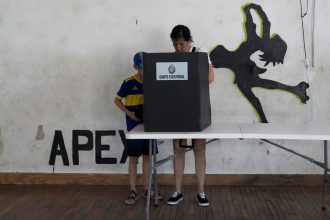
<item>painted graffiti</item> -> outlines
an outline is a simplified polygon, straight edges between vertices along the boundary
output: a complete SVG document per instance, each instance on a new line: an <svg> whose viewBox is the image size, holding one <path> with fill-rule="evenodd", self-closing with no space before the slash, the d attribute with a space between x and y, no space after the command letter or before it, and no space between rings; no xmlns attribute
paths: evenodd
<svg viewBox="0 0 330 220"><path fill-rule="evenodd" d="M115 130L95 131L95 135L93 135L93 132L89 130L72 130L72 159L73 165L79 165L79 152L84 151L92 151L95 144L95 164L117 164L117 158L106 158L102 157L102 151L110 151L110 145L102 143L102 137L107 136L116 136L117 132ZM49 161L49 165L55 165L56 158L57 156L61 157L64 166L69 166L69 159L64 140L63 136L62 131L56 129L54 136ZM127 158L126 141L125 134L123 130L118 130L118 134L120 135L123 146L123 152L121 158L120 163L125 163ZM79 138L83 137L87 139L87 142L83 143L79 143Z"/></svg>
<svg viewBox="0 0 330 220"><path fill-rule="evenodd" d="M287 85L271 80L260 78L259 74L264 74L267 70L266 66L271 62L274 66L278 64L283 64L287 48L287 44L278 34L270 35L270 30L271 24L261 6L254 4L247 4L242 7L245 18L244 29L245 27L246 39L239 46L237 50L233 51L229 51L222 45L217 46L210 52L210 58L215 68L229 68L235 73L235 84L256 110L262 123L268 123L260 101L255 95L252 90L253 87L259 87L269 89L277 89L289 92L299 97L302 103L306 103L309 99L306 92L307 88L309 88L309 84L305 82L301 82L294 86ZM256 33L256 25L253 21L251 10L254 10L258 14L261 21L261 28L262 28L260 36ZM265 62L264 68L257 66L255 62L250 59L251 55L258 51L261 51L260 60Z"/></svg>

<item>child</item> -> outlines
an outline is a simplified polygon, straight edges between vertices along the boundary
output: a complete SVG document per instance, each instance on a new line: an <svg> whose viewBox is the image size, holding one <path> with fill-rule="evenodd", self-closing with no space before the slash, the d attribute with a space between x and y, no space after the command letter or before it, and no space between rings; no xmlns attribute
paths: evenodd
<svg viewBox="0 0 330 220"><path fill-rule="evenodd" d="M137 125L142 123L143 100L143 52L139 52L135 54L133 59L134 63L134 67L136 71L135 75L132 76L124 80L120 88L114 101L117 106L125 113L126 117L127 130L129 131L133 129ZM142 155L143 160L142 165L144 188L144 196L148 195L147 194L147 188L149 168L149 151L148 140L127 140L127 146L129 161L129 167L128 167L130 183L130 192L129 197L124 201L128 205L134 205L137 199L136 180L137 172L137 168L138 158ZM125 105L122 101L123 97L125 100ZM154 196L152 191L150 195ZM158 197L160 200L161 198L159 195Z"/></svg>

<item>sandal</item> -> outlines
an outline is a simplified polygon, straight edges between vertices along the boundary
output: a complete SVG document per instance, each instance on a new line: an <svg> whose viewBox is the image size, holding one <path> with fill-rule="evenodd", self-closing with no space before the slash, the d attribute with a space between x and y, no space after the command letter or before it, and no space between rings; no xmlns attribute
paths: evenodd
<svg viewBox="0 0 330 220"><path fill-rule="evenodd" d="M128 205L134 205L136 203L137 197L137 192L133 190L132 189L128 197L125 201L125 204Z"/></svg>
<svg viewBox="0 0 330 220"><path fill-rule="evenodd" d="M151 192L150 199L154 200L155 198L155 193L152 189ZM147 198L148 192L148 190L144 190L143 195L144 198ZM163 200L163 198L158 191L157 199L159 200Z"/></svg>

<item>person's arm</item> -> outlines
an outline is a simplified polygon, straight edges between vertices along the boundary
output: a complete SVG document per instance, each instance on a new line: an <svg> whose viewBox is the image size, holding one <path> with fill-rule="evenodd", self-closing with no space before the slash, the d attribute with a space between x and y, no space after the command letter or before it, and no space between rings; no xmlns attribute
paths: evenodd
<svg viewBox="0 0 330 220"><path fill-rule="evenodd" d="M208 76L209 80L209 84L213 82L214 80L214 70L212 65L210 63L209 66Z"/></svg>
<svg viewBox="0 0 330 220"><path fill-rule="evenodd" d="M124 112L128 117L135 121L140 121L135 115L135 113L128 110L123 103L122 100L117 97L115 97L114 102L118 108Z"/></svg>
<svg viewBox="0 0 330 220"><path fill-rule="evenodd" d="M198 50L198 52L203 52L207 53L209 66L208 74L208 78L209 84L213 82L214 80L214 70L209 56L207 51L204 47L200 47Z"/></svg>

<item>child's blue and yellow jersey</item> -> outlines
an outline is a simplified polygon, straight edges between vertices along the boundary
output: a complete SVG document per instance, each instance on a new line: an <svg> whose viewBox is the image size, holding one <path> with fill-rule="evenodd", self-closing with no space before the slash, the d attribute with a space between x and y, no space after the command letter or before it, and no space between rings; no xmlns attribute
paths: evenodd
<svg viewBox="0 0 330 220"><path fill-rule="evenodd" d="M132 76L124 80L118 92L116 97L120 99L125 99L124 102L125 107L130 111L135 112L139 111L142 112L143 110L144 97L143 96L143 82L139 80L134 76ZM138 124L142 123L142 121L135 121L131 119L126 115L126 119L127 129L129 131L135 127Z"/></svg>

